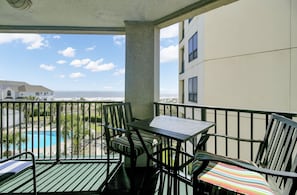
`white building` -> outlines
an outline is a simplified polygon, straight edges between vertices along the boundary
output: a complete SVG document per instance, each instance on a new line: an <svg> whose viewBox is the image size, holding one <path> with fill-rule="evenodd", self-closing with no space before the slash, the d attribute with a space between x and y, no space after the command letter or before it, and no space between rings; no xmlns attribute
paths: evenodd
<svg viewBox="0 0 297 195"><path fill-rule="evenodd" d="M15 100L16 99L33 98L37 100L53 100L54 95L53 91L45 87L38 85L31 85L25 82L11 81L0 81L0 100L7 100L11 99Z"/></svg>
<svg viewBox="0 0 297 195"><path fill-rule="evenodd" d="M214 106L279 111L297 112L297 0L241 0L226 6L224 6L180 23L180 39L179 52L180 58L179 67L180 71L179 80L179 100L181 103Z"/></svg>
<svg viewBox="0 0 297 195"><path fill-rule="evenodd" d="M18 110L6 109L8 110L4 109L3 108L1 117L2 117L1 121L1 125L2 129L4 129L8 127L11 127L19 125L22 121L25 121L24 116L24 112L19 112ZM18 117L13 117L16 116ZM8 119L7 117L8 115Z"/></svg>

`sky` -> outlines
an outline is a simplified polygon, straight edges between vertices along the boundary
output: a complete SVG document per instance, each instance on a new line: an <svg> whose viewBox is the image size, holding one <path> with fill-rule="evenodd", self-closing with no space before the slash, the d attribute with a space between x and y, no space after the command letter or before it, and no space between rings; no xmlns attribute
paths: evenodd
<svg viewBox="0 0 297 195"><path fill-rule="evenodd" d="M23 81L33 85L42 85L55 91L124 91L125 57L125 36L121 35L84 35L62 34L28 34L0 33L0 80ZM160 88L161 94L178 94L178 25L176 24L160 30Z"/></svg>

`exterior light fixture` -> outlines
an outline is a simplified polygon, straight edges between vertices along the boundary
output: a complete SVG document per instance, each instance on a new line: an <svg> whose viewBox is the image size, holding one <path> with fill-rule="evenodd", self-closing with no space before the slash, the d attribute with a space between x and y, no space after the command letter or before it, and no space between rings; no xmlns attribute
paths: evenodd
<svg viewBox="0 0 297 195"><path fill-rule="evenodd" d="M14 8L20 9L22 10L30 8L32 4L31 0L7 0L8 3Z"/></svg>

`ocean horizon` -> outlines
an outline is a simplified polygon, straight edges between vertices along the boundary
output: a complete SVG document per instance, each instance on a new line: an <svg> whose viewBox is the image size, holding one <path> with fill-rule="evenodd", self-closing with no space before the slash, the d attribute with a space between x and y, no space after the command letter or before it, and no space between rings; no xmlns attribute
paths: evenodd
<svg viewBox="0 0 297 195"><path fill-rule="evenodd" d="M68 99L66 100L72 99L76 100L78 99L82 99L101 100L120 100L118 101L124 100L124 91L54 91L54 99L58 99L56 100L63 99ZM177 94L171 93L161 93L160 96L161 100L163 98L177 98Z"/></svg>

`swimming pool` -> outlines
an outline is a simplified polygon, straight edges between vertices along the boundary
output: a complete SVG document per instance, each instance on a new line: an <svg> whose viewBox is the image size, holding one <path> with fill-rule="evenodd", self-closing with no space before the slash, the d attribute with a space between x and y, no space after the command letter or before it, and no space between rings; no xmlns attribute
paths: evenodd
<svg viewBox="0 0 297 195"><path fill-rule="evenodd" d="M30 149L32 149L32 144L34 149L40 148L48 147L53 146L57 144L57 135L56 131L40 131L39 133L36 131L28 131L27 134L27 143L23 142L21 144L21 150ZM64 141L63 137L61 137L60 141L62 142ZM13 145L10 145L9 149L13 149ZM26 137L25 132L23 135L24 139ZM15 146L15 148L19 148L19 146ZM33 143L32 141L33 139Z"/></svg>

